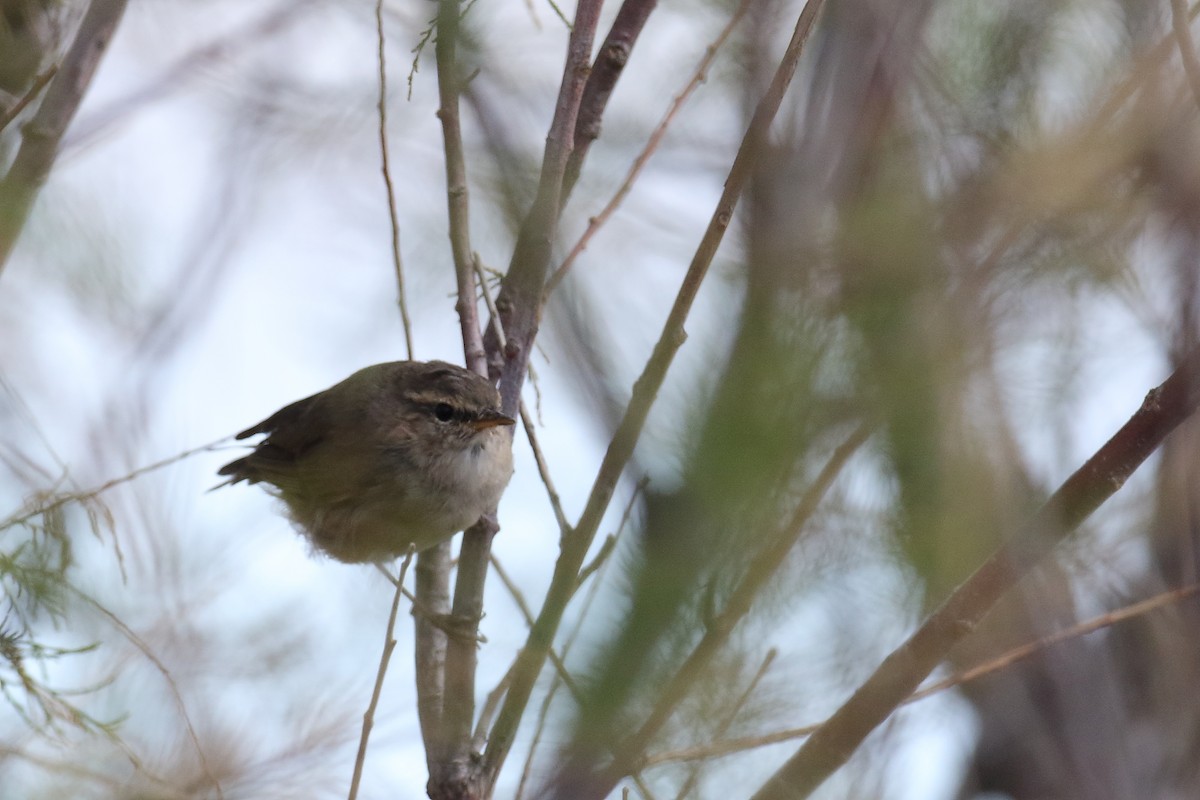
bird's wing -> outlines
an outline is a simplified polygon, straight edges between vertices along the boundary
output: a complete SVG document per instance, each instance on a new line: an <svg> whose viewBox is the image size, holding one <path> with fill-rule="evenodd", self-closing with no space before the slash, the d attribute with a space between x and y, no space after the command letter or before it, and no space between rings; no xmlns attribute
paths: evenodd
<svg viewBox="0 0 1200 800"><path fill-rule="evenodd" d="M330 429L332 422L322 398L322 392L287 405L256 425L243 431L236 436L239 441L259 434L267 434L266 438L256 446L253 452L222 467L217 474L233 476L233 481L247 480L254 483L264 479L270 480L281 471L286 471L301 457L324 440Z"/></svg>

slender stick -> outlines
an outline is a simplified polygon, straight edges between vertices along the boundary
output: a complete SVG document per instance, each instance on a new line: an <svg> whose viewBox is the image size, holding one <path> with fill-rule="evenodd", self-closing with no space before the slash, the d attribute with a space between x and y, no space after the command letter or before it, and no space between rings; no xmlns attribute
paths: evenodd
<svg viewBox="0 0 1200 800"><path fill-rule="evenodd" d="M458 0L440 0L438 8L437 33L435 48L438 74L439 108L437 114L442 126L445 157L449 235L456 278L458 297L456 307L459 317L467 368L479 374L487 376L486 359L480 330L473 273L473 258L470 240L469 195L459 107L462 82L457 55L460 25L461 5Z"/></svg>
<svg viewBox="0 0 1200 800"><path fill-rule="evenodd" d="M398 291L398 304L401 315L407 355L410 360L414 357L414 350L411 324L406 297L405 284L400 245L400 230L394 185L391 175L387 134L387 88L386 65L386 42L383 13L383 0L377 0L375 11L378 49L377 54L379 85L378 105L381 170L386 189L391 233L391 249Z"/></svg>
<svg viewBox="0 0 1200 800"><path fill-rule="evenodd" d="M1200 107L1200 66L1190 29L1189 11L1187 5L1187 0L1171 0L1173 34L1174 33L1183 66L1193 97L1193 101Z"/></svg>
<svg viewBox="0 0 1200 800"><path fill-rule="evenodd" d="M357 796L363 769L369 737L373 727L375 711L378 705L391 656L397 643L394 635L400 602L403 595L403 587L406 575L413 558L413 552L411 549L402 562L386 627L385 640L370 701L364 714L361 735L348 796L348 800L354 800Z"/></svg>
<svg viewBox="0 0 1200 800"><path fill-rule="evenodd" d="M567 57L554 114L547 137L536 197L520 229L512 257L497 300L501 326L507 337L506 347L500 348L490 328L484 340L490 354L498 363L503 411L512 416L516 415L528 364L541 317L543 292L551 258L551 248L556 236L567 160L571 151L578 112L585 84L590 71L590 54L602 4L601 0L580 0L567 47Z"/></svg>
<svg viewBox="0 0 1200 800"><path fill-rule="evenodd" d="M731 219L738 200L763 151L767 131L778 110L823 0L809 0L799 17L796 28L773 81L758 106L726 180L724 191L686 274L657 345L633 389L632 396L607 451L578 525L564 542L542 609L518 658L518 666L484 754L484 767L493 781L511 748L515 733L570 598L577 584L577 575L643 427L667 371L684 338L683 324ZM511 327L504 325L511 338Z"/></svg>
<svg viewBox="0 0 1200 800"><path fill-rule="evenodd" d="M19 100L0 117L0 131L4 130L37 96L45 87L57 72L57 65L52 65L36 77L32 84Z"/></svg>
<svg viewBox="0 0 1200 800"><path fill-rule="evenodd" d="M1059 542L1111 496L1156 449L1170 432L1195 411L1200 401L1200 348L1192 351L1165 382L1150 392L1134 416L1057 490L1033 518L1018 531L927 617L922 626L894 651L859 688L754 795L754 800L779 800L808 797L824 780L848 760L868 734L890 715L945 656L949 649L974 629L990 608Z"/></svg>
<svg viewBox="0 0 1200 800"><path fill-rule="evenodd" d="M658 0L624 0L605 39L602 43L583 90L575 125L572 150L566 164L560 204L564 206L578 178L592 142L600 135L600 121L609 99L648 18L655 8Z"/></svg>
<svg viewBox="0 0 1200 800"><path fill-rule="evenodd" d="M586 248L595 234L617 210L628 194L647 163L659 147L668 129L683 106L695 91L706 79L706 75L720 48L755 0L741 0L730 19L714 41L706 49L689 82L673 100L641 151L634 161L617 191L600 212L590 219L586 229L548 280L545 293L548 297L565 276L579 256Z"/></svg>
<svg viewBox="0 0 1200 800"><path fill-rule="evenodd" d="M24 226L36 194L46 180L57 155L62 136L73 118L125 10L128 0L93 0L81 21L74 40L33 119L24 127L22 143L5 178L0 184L0 273L4 267Z"/></svg>

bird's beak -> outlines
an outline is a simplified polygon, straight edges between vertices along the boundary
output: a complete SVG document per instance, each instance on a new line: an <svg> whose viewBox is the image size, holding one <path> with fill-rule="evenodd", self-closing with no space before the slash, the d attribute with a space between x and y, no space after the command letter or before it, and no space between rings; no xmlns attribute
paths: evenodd
<svg viewBox="0 0 1200 800"><path fill-rule="evenodd" d="M476 431L480 431L497 426L507 426L516 424L514 419L497 411L491 410L486 410L479 417L469 423Z"/></svg>

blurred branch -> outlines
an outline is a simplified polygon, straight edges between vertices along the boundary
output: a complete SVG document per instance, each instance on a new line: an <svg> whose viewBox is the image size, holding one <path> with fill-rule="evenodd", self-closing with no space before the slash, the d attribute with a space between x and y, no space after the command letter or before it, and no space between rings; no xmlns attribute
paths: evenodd
<svg viewBox="0 0 1200 800"><path fill-rule="evenodd" d="M397 643L394 634L405 578L415 553L410 548L401 565L386 628L384 645L371 697L367 709L363 716L362 729L348 796L348 800L354 800L357 796L366 754L369 737L373 727L375 711L378 705L391 656Z"/></svg>
<svg viewBox="0 0 1200 800"><path fill-rule="evenodd" d="M603 771L598 791L613 786L626 774L637 768L654 736L660 731L692 686L699 680L710 661L727 642L739 622L749 613L754 601L768 581L782 565L799 540L820 503L853 454L868 440L872 427L863 423L836 449L801 498L789 521L753 559L722 612L706 624L704 634L672 677L657 693L654 707L636 732L622 742L612 761Z"/></svg>
<svg viewBox="0 0 1200 800"><path fill-rule="evenodd" d="M853 754L866 736L888 717L963 637L970 633L1000 597L1118 489L1180 423L1194 412L1200 401L1200 348L1191 352L1167 381L1149 392L1141 407L1121 429L1056 491L1034 517L993 554L934 610L904 644L893 651L867 680L754 795L755 800L807 797Z"/></svg>
<svg viewBox="0 0 1200 800"><path fill-rule="evenodd" d="M22 143L10 168L0 185L0 274L6 264L25 224L37 192L45 182L56 157L63 134L73 118L126 7L126 0L93 0L81 22L72 45L66 54L36 114L23 129Z"/></svg>
<svg viewBox="0 0 1200 800"><path fill-rule="evenodd" d="M627 503L615 533L609 536L602 551L591 564L592 570L599 573L589 588L581 604L579 613L574 625L566 636L562 649L562 658L566 658L583 628L583 621L587 616L601 588L603 571L613 561L603 556L606 551L610 553L626 527L634 508L649 482L647 477L638 482ZM542 738L552 703L562 683L557 675L543 698L538 714L532 740L527 753L515 798L520 800L532 772L534 759ZM581 573L580 586L585 579L585 571Z"/></svg>
<svg viewBox="0 0 1200 800"><path fill-rule="evenodd" d="M608 220L625 199L642 171L661 143L669 127L682 107L700 85L705 82L708 70L715 58L719 49L755 0L741 0L730 19L714 41L709 45L687 85L673 100L658 125L650 135L645 146L635 159L618 190L598 214L590 218L586 229L548 280L545 292L547 297L553 292L596 233ZM598 134L598 130L585 142L589 144ZM575 159L577 151L572 156L572 165L578 169ZM582 132L577 128L577 147Z"/></svg>
<svg viewBox="0 0 1200 800"><path fill-rule="evenodd" d="M55 75L58 69L57 65L52 65L36 77L32 84L19 100L0 117L0 131L4 130L37 96Z"/></svg>
<svg viewBox="0 0 1200 800"><path fill-rule="evenodd" d="M1186 0L1171 0L1172 22L1173 30L1183 67L1190 86L1194 102L1200 107L1200 67L1190 29L1189 13Z"/></svg>
<svg viewBox="0 0 1200 800"><path fill-rule="evenodd" d="M720 738L726 733L736 719L741 710L749 700L779 653L773 648L768 651L756 673L713 732L713 738ZM691 770L676 795L676 800L685 800L696 789L702 765L696 762Z"/></svg>
<svg viewBox="0 0 1200 800"><path fill-rule="evenodd" d="M565 168L561 205L565 205L578 178L591 144L600 135L600 121L616 83L622 73L637 39L649 16L656 6L658 0L624 0L609 32L599 50L584 88L574 129L573 147Z"/></svg>
<svg viewBox="0 0 1200 800"><path fill-rule="evenodd" d="M414 351L411 326L406 297L404 276L400 245L400 231L395 192L390 169L389 149L387 138L387 106L386 41L383 14L383 0L377 0L375 11L378 49L377 54L379 82L379 94L378 103L381 170L386 189L391 233L391 247L398 292L398 302L404 333L407 357L410 361L414 356Z"/></svg>
<svg viewBox="0 0 1200 800"><path fill-rule="evenodd" d="M575 590L578 574L619 480L639 438L646 419L674 357L685 338L683 327L693 302L727 228L743 188L761 156L769 127L779 108L821 4L821 0L810 0L800 15L792 37L773 80L757 108L732 165L720 199L687 272L654 351L633 388L631 399L610 443L579 522L569 538L565 539L540 614L519 656L517 672L493 730L485 756L485 768L493 781L508 753L532 689L545 660L567 604ZM512 328L506 324L505 329L512 337Z"/></svg>
<svg viewBox="0 0 1200 800"><path fill-rule="evenodd" d="M163 677L175 702L189 738L196 752L202 771L215 792L218 800L222 800L223 794L219 780L210 765L204 749L200 741L177 684L167 667L153 652L147 643L143 640L116 615L90 596L71 585L71 590L82 600L97 611L106 619L151 662Z"/></svg>
<svg viewBox="0 0 1200 800"><path fill-rule="evenodd" d="M202 67L222 58L229 58L239 49L247 46L260 45L270 37L283 29L315 4L317 0L280 0L282 1L237 31L222 34L182 56L160 74L157 79L93 112L87 114L65 140L65 146L73 152L99 138L111 127L141 107L164 98L186 86L188 81Z"/></svg>
<svg viewBox="0 0 1200 800"><path fill-rule="evenodd" d="M1124 608L1103 614L1028 644L1013 649L991 660L943 679L913 693L903 701L903 705L908 705L1005 669L1022 660L1055 645L1146 614L1200 594L1200 584L1162 593ZM651 767L676 762L711 759L811 735L824 723L819 723L760 735L742 737L653 754L644 760L643 767Z"/></svg>
<svg viewBox="0 0 1200 800"><path fill-rule="evenodd" d="M507 573L499 561L493 554L491 558L491 563L501 581L517 606L527 626L532 628L534 617L523 594ZM579 701L582 696L577 684L568 671L562 658L552 647L549 652L549 657L558 677L568 688L575 699ZM506 674L505 682L510 681L515 665L515 661Z"/></svg>

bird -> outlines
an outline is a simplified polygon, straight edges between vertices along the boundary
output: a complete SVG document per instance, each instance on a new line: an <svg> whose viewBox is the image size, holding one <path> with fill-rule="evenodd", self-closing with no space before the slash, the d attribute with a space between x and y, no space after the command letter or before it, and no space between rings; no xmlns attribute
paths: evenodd
<svg viewBox="0 0 1200 800"><path fill-rule="evenodd" d="M264 434L252 452L223 466L217 474L230 478L218 486L262 483L285 504L289 518L317 551L344 563L380 562L432 547L471 525L496 506L513 473L511 428L516 420L500 411L500 395L489 380L464 368L441 361L396 361L367 366L327 389L286 406L235 437L240 440Z"/></svg>

